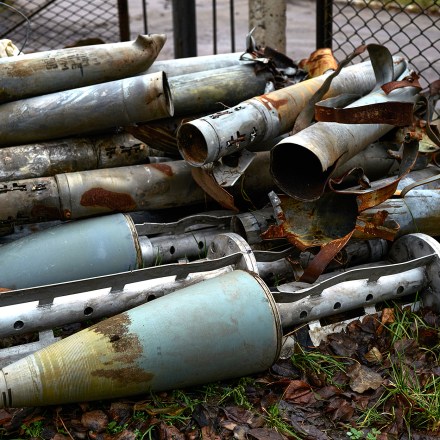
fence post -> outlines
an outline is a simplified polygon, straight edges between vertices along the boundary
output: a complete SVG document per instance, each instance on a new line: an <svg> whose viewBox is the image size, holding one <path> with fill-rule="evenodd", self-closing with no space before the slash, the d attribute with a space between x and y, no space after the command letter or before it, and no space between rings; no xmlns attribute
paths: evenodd
<svg viewBox="0 0 440 440"><path fill-rule="evenodd" d="M332 48L332 35L333 13L333 0L316 0L316 48Z"/></svg>
<svg viewBox="0 0 440 440"><path fill-rule="evenodd" d="M120 41L130 41L130 25L129 18L128 5L127 0L118 0L117 4L118 6L119 23L120 35Z"/></svg>
<svg viewBox="0 0 440 440"><path fill-rule="evenodd" d="M270 1L264 0L249 0L249 29L255 28L253 35L258 45L265 46L269 46L281 52L286 53L286 0L274 0Z"/></svg>
<svg viewBox="0 0 440 440"><path fill-rule="evenodd" d="M197 43L196 20L196 11L195 0L173 0L172 3L174 41L174 58L181 58L197 56Z"/></svg>

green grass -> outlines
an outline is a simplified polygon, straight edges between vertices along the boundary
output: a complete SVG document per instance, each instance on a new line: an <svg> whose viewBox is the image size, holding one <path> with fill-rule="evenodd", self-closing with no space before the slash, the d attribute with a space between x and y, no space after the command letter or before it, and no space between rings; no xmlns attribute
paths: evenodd
<svg viewBox="0 0 440 440"><path fill-rule="evenodd" d="M276 430L280 434L289 436L291 438L301 440L301 438L293 429L283 417L278 406L279 405L272 405L267 408L265 417L266 423L268 427Z"/></svg>
<svg viewBox="0 0 440 440"><path fill-rule="evenodd" d="M430 348L419 347L426 359L420 364L424 365L418 368L407 356L404 351L392 351L395 344L402 340L415 341L418 347L420 333L422 329L438 331L429 327L420 316L408 308L402 309L396 306L394 322L386 326L391 335L390 351L387 356L384 366L388 374L388 382L384 387L384 391L378 400L362 414L358 421L361 427L381 426L385 427L390 425L401 417L411 438L411 431L415 429L436 431L440 430L440 377L436 375L427 367L428 363L438 366L440 353L440 344Z"/></svg>
<svg viewBox="0 0 440 440"><path fill-rule="evenodd" d="M301 345L296 344L295 349L295 353L291 356L291 360L295 367L305 374L309 374L312 373L322 379L327 383L334 384L333 377L338 372L345 372L346 368L346 363L336 356L323 353L316 350L305 350Z"/></svg>

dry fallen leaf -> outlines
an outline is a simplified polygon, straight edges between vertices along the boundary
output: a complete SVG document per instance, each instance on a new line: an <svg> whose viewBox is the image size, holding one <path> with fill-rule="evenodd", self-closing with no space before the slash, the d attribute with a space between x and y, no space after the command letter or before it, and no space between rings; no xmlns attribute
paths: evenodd
<svg viewBox="0 0 440 440"><path fill-rule="evenodd" d="M368 351L364 356L367 361L371 363L381 363L383 358L381 353L377 347L374 347Z"/></svg>
<svg viewBox="0 0 440 440"><path fill-rule="evenodd" d="M381 375L377 373L373 370L363 365L359 364L355 364L347 370L347 375L350 379L350 387L354 392L362 393L369 389L377 390L382 384L383 382Z"/></svg>

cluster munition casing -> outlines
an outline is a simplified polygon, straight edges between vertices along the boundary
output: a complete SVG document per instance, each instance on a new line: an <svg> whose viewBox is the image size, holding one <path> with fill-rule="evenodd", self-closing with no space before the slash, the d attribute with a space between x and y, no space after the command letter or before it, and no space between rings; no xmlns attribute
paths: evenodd
<svg viewBox="0 0 440 440"><path fill-rule="evenodd" d="M215 161L222 157L239 151L245 148L252 150L252 145L274 138L291 130L298 115L330 74L329 72L321 76L259 96L250 99L223 111L185 123L180 128L177 135L179 149L184 159L194 166L198 166ZM325 97L330 97L345 93L366 94L374 88L376 81L371 62L365 62L344 68L341 72L333 81ZM393 58L397 76L405 70L406 64L402 58Z"/></svg>
<svg viewBox="0 0 440 440"><path fill-rule="evenodd" d="M0 88L0 102L16 101L25 98L112 81L135 75L147 70L156 58L166 41L166 34L153 34L151 35L139 35L135 41L77 47L27 54L15 57L0 58L0 76L2 80Z"/></svg>
<svg viewBox="0 0 440 440"><path fill-rule="evenodd" d="M236 270L185 288L98 323L0 369L0 407L13 407L47 405L119 397L196 385L254 373L268 368L279 356L282 343L282 329L298 323L303 324L321 317L390 299L430 287L426 296L427 302L438 308L440 288L439 267L440 246L433 238L419 233L400 238L390 250L389 261L375 267L355 268L314 284L309 287L282 285L273 293L255 273ZM340 298L339 292L343 285L350 288L351 295ZM311 301L303 301L309 296Z"/></svg>
<svg viewBox="0 0 440 440"><path fill-rule="evenodd" d="M160 118L168 117L173 115L173 106L167 79L164 72L159 72L68 90L62 91L6 103L0 106L0 114L5 115L0 121L0 146L8 146L66 137L73 135L88 133Z"/></svg>
<svg viewBox="0 0 440 440"><path fill-rule="evenodd" d="M53 177L48 177L0 183L0 199L2 206L0 217L0 224L36 223L41 221L58 220L68 220L109 213L163 209L202 203L206 200L205 194L192 179L190 166L182 160L160 163L58 174Z"/></svg>
<svg viewBox="0 0 440 440"><path fill-rule="evenodd" d="M382 123L352 124L346 124L334 122L318 122L292 135L283 139L271 150L271 172L275 181L281 190L290 196L302 200L316 200L321 196L330 176L337 171L337 167L346 162L373 142L392 130L393 125ZM387 95L382 89L376 90L346 107L346 109L381 103L399 102L415 104L419 97L417 87L405 87L394 90Z"/></svg>
<svg viewBox="0 0 440 440"><path fill-rule="evenodd" d="M40 143L36 143L10 147L0 148L0 182L28 179L51 176L58 174L96 169L135 165L159 161L159 157L165 155L160 151L155 150L127 133L121 133L112 135L89 137L74 137Z"/></svg>

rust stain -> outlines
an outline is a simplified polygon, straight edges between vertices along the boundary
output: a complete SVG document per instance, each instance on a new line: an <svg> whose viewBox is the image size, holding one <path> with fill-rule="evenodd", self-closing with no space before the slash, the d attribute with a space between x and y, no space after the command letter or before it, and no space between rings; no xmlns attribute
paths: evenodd
<svg viewBox="0 0 440 440"><path fill-rule="evenodd" d="M265 240L281 238L285 238L286 236L286 231L284 230L283 225L270 225L268 229L261 234L261 237Z"/></svg>
<svg viewBox="0 0 440 440"><path fill-rule="evenodd" d="M83 206L98 206L107 208L113 211L129 211L137 209L137 205L130 194L114 192L98 187L89 190L84 193L81 198L80 203Z"/></svg>
<svg viewBox="0 0 440 440"><path fill-rule="evenodd" d="M90 330L103 335L111 343L114 354L113 359L111 363L115 365L115 368L101 368L94 371L91 374L98 377L110 379L120 384L120 386L126 386L133 383L134 379L137 382L150 382L154 376L152 373L144 371L135 364L136 360L142 355L143 349L138 337L135 333L130 332L129 326L131 322L129 315L126 312L101 322L90 328ZM118 366L123 364L123 368Z"/></svg>
<svg viewBox="0 0 440 440"><path fill-rule="evenodd" d="M109 338L110 342L112 342L113 348L115 352L125 353L128 349L139 354L143 351L142 350L139 342L135 336L129 333L129 326L131 322L130 318L126 312L103 321L91 327L91 331L101 334Z"/></svg>
<svg viewBox="0 0 440 440"><path fill-rule="evenodd" d="M0 294L2 292L6 292L11 290L12 289L0 287Z"/></svg>
<svg viewBox="0 0 440 440"><path fill-rule="evenodd" d="M39 204L38 205L34 205L31 210L31 217L34 218L42 218L54 220L57 219L61 219L62 217L60 210L59 208Z"/></svg>
<svg viewBox="0 0 440 440"><path fill-rule="evenodd" d="M400 227L393 219L389 220L386 225L385 223L388 219L388 211L384 210L376 212L373 216L361 215L358 218L358 222L356 225L356 231L363 235L359 238L364 238L365 235L368 238L381 238L389 241L393 241Z"/></svg>
<svg viewBox="0 0 440 440"><path fill-rule="evenodd" d="M262 97L257 97L257 98L267 109L272 110L273 107L277 110L282 107L287 105L288 103L288 99L275 99L268 94L264 95L260 96Z"/></svg>
<svg viewBox="0 0 440 440"><path fill-rule="evenodd" d="M172 177L174 174L173 169L168 165L164 163L155 163L153 164L149 164L149 166L154 168L165 174L170 177Z"/></svg>

